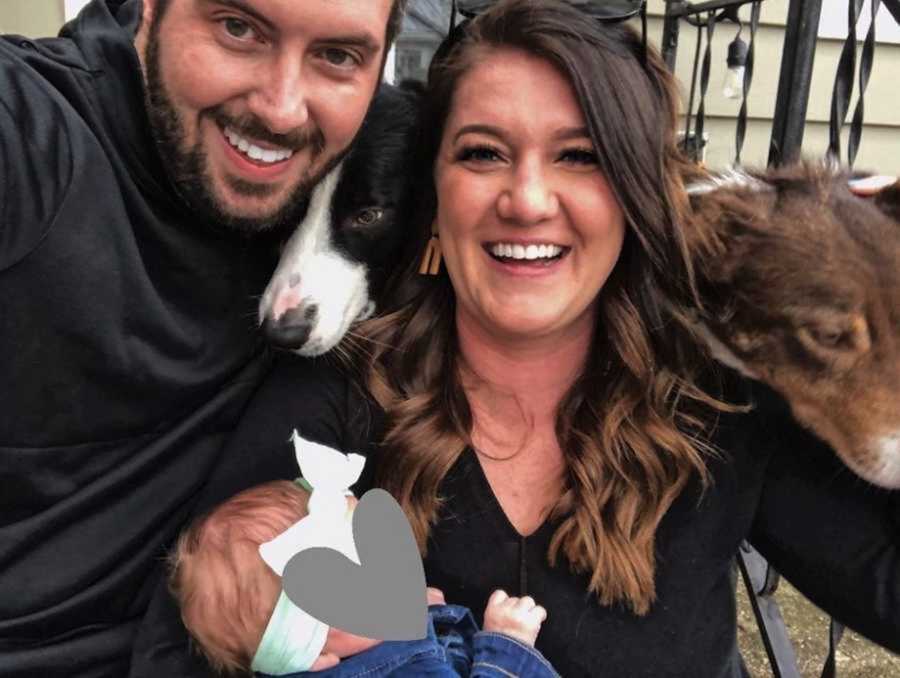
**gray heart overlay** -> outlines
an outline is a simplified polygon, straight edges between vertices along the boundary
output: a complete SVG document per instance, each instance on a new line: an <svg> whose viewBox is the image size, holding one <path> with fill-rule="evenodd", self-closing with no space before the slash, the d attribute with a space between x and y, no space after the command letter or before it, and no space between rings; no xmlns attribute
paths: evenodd
<svg viewBox="0 0 900 678"><path fill-rule="evenodd" d="M389 493L379 488L365 492L355 509L352 528L360 566L336 550L325 547L313 547L299 552L290 559L283 573L283 588L289 599L300 608L329 626L357 635L380 640L417 640L427 637L427 605L424 569L411 528L400 506Z"/></svg>

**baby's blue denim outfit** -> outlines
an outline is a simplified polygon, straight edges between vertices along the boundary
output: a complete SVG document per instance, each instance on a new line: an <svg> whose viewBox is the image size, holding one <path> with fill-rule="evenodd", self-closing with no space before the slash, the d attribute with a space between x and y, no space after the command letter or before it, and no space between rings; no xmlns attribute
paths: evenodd
<svg viewBox="0 0 900 678"><path fill-rule="evenodd" d="M300 672L281 678L402 678L406 677L439 678L463 677L478 678L560 678L549 662L535 649L508 636L499 633L479 631L469 609L456 605L433 605L429 607L428 634L425 639L414 641L385 641L367 651L343 659L334 668L316 672Z"/></svg>

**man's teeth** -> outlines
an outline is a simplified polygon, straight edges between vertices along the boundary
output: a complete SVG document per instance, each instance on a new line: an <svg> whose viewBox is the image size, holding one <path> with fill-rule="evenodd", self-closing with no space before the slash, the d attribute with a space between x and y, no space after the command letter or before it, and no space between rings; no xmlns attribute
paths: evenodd
<svg viewBox="0 0 900 678"><path fill-rule="evenodd" d="M293 155L293 151L289 149L264 149L253 144L229 128L224 129L225 136L231 145L250 158L265 163L274 163L283 161L288 159Z"/></svg>
<svg viewBox="0 0 900 678"><path fill-rule="evenodd" d="M518 244L496 243L491 248L491 253L497 257L525 260L543 259L554 258L560 255L563 251L563 247L553 244L529 245L525 246Z"/></svg>

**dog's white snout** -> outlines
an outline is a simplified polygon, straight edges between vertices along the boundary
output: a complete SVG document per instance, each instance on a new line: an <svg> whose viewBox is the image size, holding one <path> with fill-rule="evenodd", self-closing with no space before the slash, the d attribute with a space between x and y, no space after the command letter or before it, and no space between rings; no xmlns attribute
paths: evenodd
<svg viewBox="0 0 900 678"><path fill-rule="evenodd" d="M300 307L303 303L304 299L300 287L287 285L289 286L282 286L275 294L271 309L267 315L270 315L272 320L278 321L288 310Z"/></svg>
<svg viewBox="0 0 900 678"><path fill-rule="evenodd" d="M879 438L875 444L876 458L878 462L877 470L873 475L872 481L881 486L892 489L900 489L900 428Z"/></svg>

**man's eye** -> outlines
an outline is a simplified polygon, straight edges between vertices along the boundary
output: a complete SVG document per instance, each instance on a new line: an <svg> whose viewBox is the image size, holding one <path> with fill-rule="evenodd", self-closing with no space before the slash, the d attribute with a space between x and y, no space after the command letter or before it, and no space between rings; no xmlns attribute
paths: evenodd
<svg viewBox="0 0 900 678"><path fill-rule="evenodd" d="M224 20L223 24L226 31L231 37L242 40L250 39L255 37L255 33L252 27L246 22L236 18L231 17Z"/></svg>
<svg viewBox="0 0 900 678"><path fill-rule="evenodd" d="M331 65L343 68L351 67L359 64L358 60L349 52L343 49L335 48L327 48L322 51L323 58Z"/></svg>

